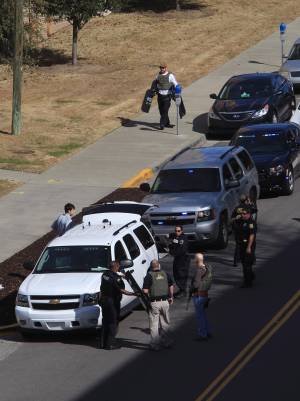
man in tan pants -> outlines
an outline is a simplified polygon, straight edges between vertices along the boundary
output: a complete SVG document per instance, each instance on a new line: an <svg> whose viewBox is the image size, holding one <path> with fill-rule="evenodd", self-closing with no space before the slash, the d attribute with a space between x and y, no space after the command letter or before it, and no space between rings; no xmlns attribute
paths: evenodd
<svg viewBox="0 0 300 401"><path fill-rule="evenodd" d="M144 279L143 290L145 294L149 295L151 303L151 310L149 313L149 320L151 340L150 345L150 349L157 351L162 347L171 347L171 341L169 337L170 322L169 315L169 305L173 303L173 282L170 276L165 272L161 270L158 260L153 260L150 266L150 270Z"/></svg>

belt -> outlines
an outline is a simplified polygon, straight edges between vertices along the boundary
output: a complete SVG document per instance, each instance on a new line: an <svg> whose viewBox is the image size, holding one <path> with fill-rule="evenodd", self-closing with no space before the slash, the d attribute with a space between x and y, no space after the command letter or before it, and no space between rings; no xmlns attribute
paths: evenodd
<svg viewBox="0 0 300 401"><path fill-rule="evenodd" d="M151 298L150 301L153 302L165 301L168 300L168 297L154 297L156 298Z"/></svg>

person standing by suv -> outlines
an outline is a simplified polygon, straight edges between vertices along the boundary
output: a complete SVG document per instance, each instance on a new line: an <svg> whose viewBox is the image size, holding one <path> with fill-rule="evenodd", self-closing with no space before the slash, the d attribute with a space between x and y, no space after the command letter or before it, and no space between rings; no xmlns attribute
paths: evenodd
<svg viewBox="0 0 300 401"><path fill-rule="evenodd" d="M185 295L186 291L187 282L189 269L188 242L187 238L184 233L182 226L175 226L175 235L172 236L171 242L169 246L169 250L170 254L174 257L173 266L173 273L174 279L179 291L174 297L179 298Z"/></svg>
<svg viewBox="0 0 300 401"><path fill-rule="evenodd" d="M252 269L253 265L255 261L255 250L256 228L256 224L251 215L251 208L247 204L241 211L241 222L238 227L237 236L238 244L240 252L240 257L243 268L244 284L243 282L242 288L247 288L252 287L252 282L255 276Z"/></svg>
<svg viewBox="0 0 300 401"><path fill-rule="evenodd" d="M169 305L173 303L173 282L170 276L165 272L161 270L158 260L152 260L150 267L150 270L144 279L143 288L144 293L149 296L151 304L151 308L149 312L149 321L151 340L149 348L157 352L162 346L167 348L171 346L172 342L169 336L170 321L169 314ZM159 334L159 325L161 330Z"/></svg>
<svg viewBox="0 0 300 401"><path fill-rule="evenodd" d="M112 350L120 348L120 345L116 344L115 339L117 333L120 311L122 295L134 296L136 293L125 290L125 285L121 277L118 273L121 265L116 261L112 261L110 264L110 269L103 273L100 290L101 295L99 304L100 304L102 311L102 324L101 347L107 350Z"/></svg>
<svg viewBox="0 0 300 401"><path fill-rule="evenodd" d="M75 206L71 203L66 203L64 207L64 211L65 213L60 215L52 224L51 227L55 232L59 236L63 235L66 231L72 227L72 218L75 214L76 210L75 211Z"/></svg>

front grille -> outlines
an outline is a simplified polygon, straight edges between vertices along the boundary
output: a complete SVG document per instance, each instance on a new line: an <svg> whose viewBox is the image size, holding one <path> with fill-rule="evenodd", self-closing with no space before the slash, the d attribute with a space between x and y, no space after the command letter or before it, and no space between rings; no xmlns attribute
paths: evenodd
<svg viewBox="0 0 300 401"><path fill-rule="evenodd" d="M178 219L170 220L166 219L164 220L151 220L152 225L157 226L172 226L185 225L194 224L195 220L193 219Z"/></svg>
<svg viewBox="0 0 300 401"><path fill-rule="evenodd" d="M292 77L300 77L300 71L293 71L290 73Z"/></svg>
<svg viewBox="0 0 300 401"><path fill-rule="evenodd" d="M73 299L80 298L80 295L34 295L29 297L31 298L29 299L34 300L46 300L57 299L62 300Z"/></svg>
<svg viewBox="0 0 300 401"><path fill-rule="evenodd" d="M56 304L44 303L32 303L32 307L33 309L44 310L60 310L75 309L79 307L79 302L71 302L67 303L60 303Z"/></svg>
<svg viewBox="0 0 300 401"><path fill-rule="evenodd" d="M195 215L195 212L193 211L189 212L172 212L171 216L188 216ZM150 214L150 217L170 217L170 213L153 213L155 214Z"/></svg>
<svg viewBox="0 0 300 401"><path fill-rule="evenodd" d="M246 111L244 112L225 112L219 113L224 120L231 121L243 121L248 119L252 116L255 111Z"/></svg>

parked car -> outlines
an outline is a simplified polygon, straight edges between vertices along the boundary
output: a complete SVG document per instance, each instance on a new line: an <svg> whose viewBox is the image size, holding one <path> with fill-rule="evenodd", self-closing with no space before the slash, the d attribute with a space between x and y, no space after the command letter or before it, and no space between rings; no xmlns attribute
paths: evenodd
<svg viewBox="0 0 300 401"><path fill-rule="evenodd" d="M300 38L298 38L294 43L287 57L286 61L284 61L280 69L281 74L286 74L287 77L293 84L295 86L300 84Z"/></svg>
<svg viewBox="0 0 300 401"><path fill-rule="evenodd" d="M167 245L167 235L174 230L175 225L183 225L185 233L190 241L200 241L204 243L212 243L221 248L227 247L231 216L234 208L238 205L241 193L249 194L254 201L260 194L257 172L253 162L247 151L241 147L224 146L226 147L207 147L191 148L173 157L160 171L151 189L148 184L142 184L141 189L151 192L144 198L144 202L155 204L157 207L149 209L143 216L143 221L150 226L158 243L163 246Z"/></svg>
<svg viewBox="0 0 300 401"><path fill-rule="evenodd" d="M288 123L282 123L280 124L265 124L245 127L240 129L231 141L231 145L242 146L247 149L254 161L259 175L259 182L262 192L271 191L280 191L286 194L291 194L294 189L294 179L299 176L300 170L300 129L296 124Z"/></svg>
<svg viewBox="0 0 300 401"><path fill-rule="evenodd" d="M274 123L289 120L295 107L295 98L292 85L290 81L278 73L258 73L254 74L246 74L232 77L225 84L218 95L212 93L210 97L215 100L208 114L208 128L210 134L219 134L224 135L233 134L241 127L245 125L272 122Z"/></svg>
<svg viewBox="0 0 300 401"><path fill-rule="evenodd" d="M134 270L133 275L138 284L142 284L151 260L158 257L157 249L152 235L141 221L141 216L151 205L128 202L118 202L97 205L83 210L83 222L52 241L48 245L42 253L33 270L20 286L17 296L15 312L18 323L24 335L40 330L47 331L61 331L93 328L101 324L102 320L101 311L98 302L102 273L107 269L111 260L117 260ZM121 305L123 314L134 307L136 298L123 296ZM32 267L32 263L26 263L26 268ZM130 290L126 281L126 289Z"/></svg>

